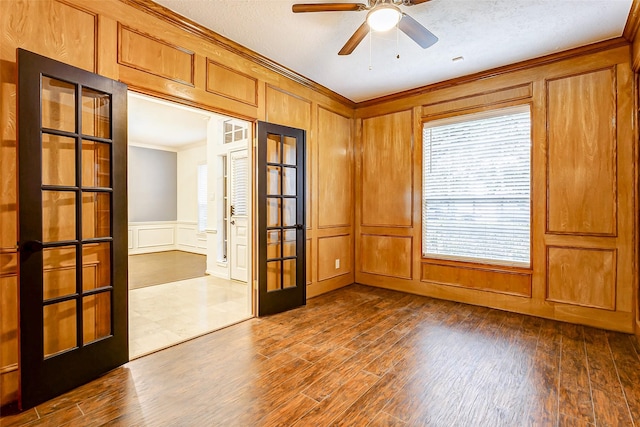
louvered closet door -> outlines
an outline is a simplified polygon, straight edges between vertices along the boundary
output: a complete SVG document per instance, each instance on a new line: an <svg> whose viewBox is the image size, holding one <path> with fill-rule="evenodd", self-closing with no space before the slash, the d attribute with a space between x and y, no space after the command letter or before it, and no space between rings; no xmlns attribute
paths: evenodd
<svg viewBox="0 0 640 427"><path fill-rule="evenodd" d="M231 173L230 186L231 203L230 212L230 249L231 279L246 282L247 280L248 264L250 260L248 249L249 228L248 219L249 210L248 195L249 188L248 173L248 167L249 167L247 150L241 150L230 153L230 169Z"/></svg>

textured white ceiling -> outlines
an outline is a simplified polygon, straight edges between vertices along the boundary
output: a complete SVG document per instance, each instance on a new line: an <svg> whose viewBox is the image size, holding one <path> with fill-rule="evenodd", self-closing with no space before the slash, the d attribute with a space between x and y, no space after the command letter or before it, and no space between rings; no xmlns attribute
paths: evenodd
<svg viewBox="0 0 640 427"><path fill-rule="evenodd" d="M154 0L159 3L252 50L356 102L389 94L604 40L621 36L633 0L434 0L418 5L400 8L438 36L440 41L424 51L405 35L392 30L388 33L373 36L370 44L367 37L349 57L336 54L366 17L366 12L330 12L295 14L290 11L293 3L323 3L318 0ZM464 57L463 61L451 61L460 56ZM359 0L345 0L355 3Z"/></svg>

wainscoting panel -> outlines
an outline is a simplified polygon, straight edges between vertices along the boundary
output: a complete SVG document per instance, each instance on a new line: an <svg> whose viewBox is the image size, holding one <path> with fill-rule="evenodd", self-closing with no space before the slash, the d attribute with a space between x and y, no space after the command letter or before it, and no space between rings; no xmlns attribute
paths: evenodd
<svg viewBox="0 0 640 427"><path fill-rule="evenodd" d="M197 232L197 223L193 222L170 221L168 222L129 223L129 255L174 250L178 250L206 255L207 239L206 234Z"/></svg>

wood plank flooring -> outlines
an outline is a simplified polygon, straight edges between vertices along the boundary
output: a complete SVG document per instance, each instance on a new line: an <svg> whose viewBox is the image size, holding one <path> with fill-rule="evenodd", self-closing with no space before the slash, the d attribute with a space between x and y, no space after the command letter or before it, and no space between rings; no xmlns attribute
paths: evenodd
<svg viewBox="0 0 640 427"><path fill-rule="evenodd" d="M640 426L640 359L631 336L526 316L357 285L353 285L309 301L306 307L265 318L251 320L136 360L96 380L22 414L0 418L1 426L29 425L84 426L116 425L129 426L457 426Z"/></svg>
<svg viewBox="0 0 640 427"><path fill-rule="evenodd" d="M179 281L187 279L205 276L206 264L206 256L198 254L175 250L173 251L156 252L147 254L131 255L128 257L129 269L129 289L136 289L166 283Z"/></svg>

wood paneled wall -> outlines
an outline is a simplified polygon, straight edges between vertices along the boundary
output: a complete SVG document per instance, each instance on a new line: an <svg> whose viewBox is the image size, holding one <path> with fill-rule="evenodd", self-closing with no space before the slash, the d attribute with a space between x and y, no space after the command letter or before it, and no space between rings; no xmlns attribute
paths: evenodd
<svg viewBox="0 0 640 427"><path fill-rule="evenodd" d="M356 198L356 282L627 332L634 330L634 299L637 280L637 156L634 126L634 75L631 68L630 45L623 38L558 55L363 103L356 107L356 160L358 180ZM502 267L465 262L421 258L422 122L521 104L530 104L532 119L532 235L531 268Z"/></svg>
<svg viewBox="0 0 640 427"><path fill-rule="evenodd" d="M248 120L263 120L304 129L307 133L307 268L309 297L352 283L354 279L353 192L353 126L354 104L290 71L147 0L45 0L33 1L10 0L0 2L0 99L1 103L0 181L0 406L16 400L18 387L18 334L17 301L18 287L16 244L17 239L16 138L16 48L20 47L126 83L132 90Z"/></svg>
<svg viewBox="0 0 640 427"><path fill-rule="evenodd" d="M631 43L631 58L632 68L635 74L634 105L634 117L637 129L638 118L640 117L640 90L639 86L640 60L640 0L633 0L630 12L623 33L624 38ZM635 304L636 320L636 338L640 344L640 279L635 285L635 293L634 298ZM640 214L636 219L636 226L640 227ZM640 264L640 260L636 257L636 269ZM638 139L640 135L636 129L635 139Z"/></svg>

